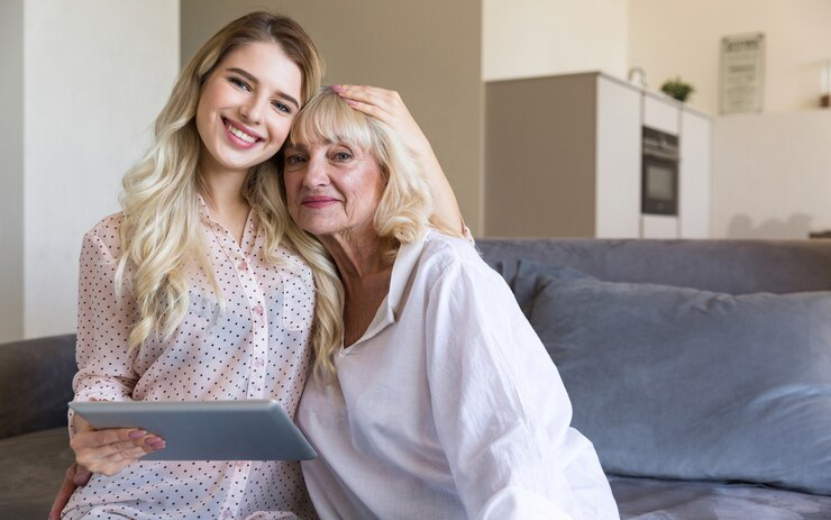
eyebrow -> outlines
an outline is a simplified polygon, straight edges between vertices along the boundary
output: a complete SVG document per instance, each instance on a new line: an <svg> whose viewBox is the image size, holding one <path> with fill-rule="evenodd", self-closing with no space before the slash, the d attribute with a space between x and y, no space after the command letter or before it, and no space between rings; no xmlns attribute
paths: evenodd
<svg viewBox="0 0 831 520"><path fill-rule="evenodd" d="M239 68L233 67L226 70L233 72L238 74L244 77L251 82L255 84L259 84L258 79L246 71ZM295 105L296 109L300 110L300 104L295 98L290 95L278 90L275 92L278 96Z"/></svg>
<svg viewBox="0 0 831 520"><path fill-rule="evenodd" d="M308 151L309 147L306 143L296 143L292 142L286 146L286 150L294 149L295 150L306 152ZM323 139L322 142L325 145L332 145L336 143L329 139Z"/></svg>

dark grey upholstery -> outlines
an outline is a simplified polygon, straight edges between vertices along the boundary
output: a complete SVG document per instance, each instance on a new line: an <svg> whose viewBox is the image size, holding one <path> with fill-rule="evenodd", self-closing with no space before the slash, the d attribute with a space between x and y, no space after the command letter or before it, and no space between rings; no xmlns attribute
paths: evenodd
<svg viewBox="0 0 831 520"><path fill-rule="evenodd" d="M0 345L0 439L22 434L66 425L67 404L73 397L71 382L76 369L74 353L75 335L64 335L17 342Z"/></svg>
<svg viewBox="0 0 831 520"><path fill-rule="evenodd" d="M520 259L529 259L548 264L570 266L605 281L624 282L645 282L678 286L735 294L762 292L784 293L821 290L831 290L831 240L797 241L721 240L608 240L582 239L481 239L476 243L486 261L492 265L501 261L511 265Z"/></svg>
<svg viewBox="0 0 831 520"><path fill-rule="evenodd" d="M73 397L71 382L76 370L75 357L75 335L65 335L17 342L0 345L0 469L0 518L20 520L44 520L64 477L65 470L75 459L68 445L67 418L67 404Z"/></svg>
<svg viewBox="0 0 831 520"><path fill-rule="evenodd" d="M0 440L0 519L27 520L32 519L45 520L54 498L64 479L65 470L74 462L74 455L70 448L67 427L59 427Z"/></svg>

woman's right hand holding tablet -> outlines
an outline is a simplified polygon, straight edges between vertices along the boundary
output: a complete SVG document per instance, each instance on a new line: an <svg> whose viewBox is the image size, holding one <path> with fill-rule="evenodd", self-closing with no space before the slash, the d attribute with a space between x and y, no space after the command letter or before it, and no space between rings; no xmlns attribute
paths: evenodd
<svg viewBox="0 0 831 520"><path fill-rule="evenodd" d="M77 464L94 473L100 473L107 476L115 475L129 465L135 463L145 455L165 448L165 441L161 438L143 430L132 428L96 430L86 421L77 416L74 419L76 433L69 444L75 453Z"/></svg>

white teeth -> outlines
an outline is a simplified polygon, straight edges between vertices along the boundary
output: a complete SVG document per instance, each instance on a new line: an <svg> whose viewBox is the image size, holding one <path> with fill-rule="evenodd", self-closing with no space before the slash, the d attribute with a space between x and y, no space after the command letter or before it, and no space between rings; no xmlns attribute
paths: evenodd
<svg viewBox="0 0 831 520"><path fill-rule="evenodd" d="M254 137L246 133L239 129L234 126L229 122L227 125L230 132L237 137L247 142L252 143L256 142L257 138Z"/></svg>

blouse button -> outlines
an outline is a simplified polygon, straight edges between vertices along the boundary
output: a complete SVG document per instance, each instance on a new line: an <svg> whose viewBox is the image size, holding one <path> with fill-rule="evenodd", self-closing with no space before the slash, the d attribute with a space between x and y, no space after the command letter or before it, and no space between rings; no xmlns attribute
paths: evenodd
<svg viewBox="0 0 831 520"><path fill-rule="evenodd" d="M240 261L240 262L238 265L239 270L242 271L247 271L248 269L248 264L244 261Z"/></svg>
<svg viewBox="0 0 831 520"><path fill-rule="evenodd" d="M256 304L252 309L253 312L259 315L262 315L264 311L263 306L259 304Z"/></svg>
<svg viewBox="0 0 831 520"><path fill-rule="evenodd" d="M223 518L228 519L232 517L232 514L230 510L229 509L225 509L223 513Z"/></svg>
<svg viewBox="0 0 831 520"><path fill-rule="evenodd" d="M255 361L256 366L258 367L262 367L264 364L264 360L261 358L256 358Z"/></svg>

